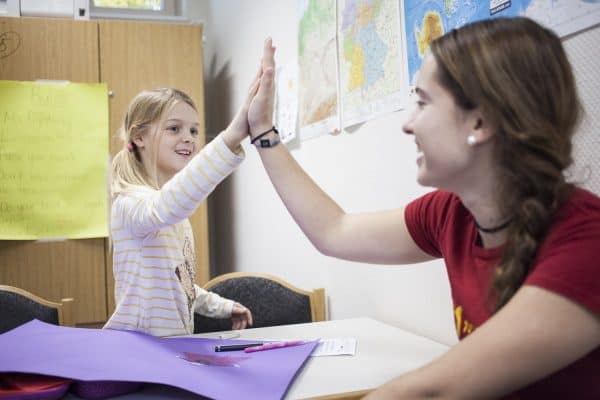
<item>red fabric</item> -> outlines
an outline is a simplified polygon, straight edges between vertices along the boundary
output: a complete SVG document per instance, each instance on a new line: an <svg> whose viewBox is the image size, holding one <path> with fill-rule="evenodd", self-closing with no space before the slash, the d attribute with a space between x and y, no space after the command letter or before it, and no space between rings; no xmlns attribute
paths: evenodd
<svg viewBox="0 0 600 400"><path fill-rule="evenodd" d="M0 373L0 400L53 400L63 398L68 391L72 392L82 399L102 399L111 398L140 390L144 384L140 382L100 381L74 381L70 379L44 375L24 373Z"/></svg>
<svg viewBox="0 0 600 400"><path fill-rule="evenodd" d="M73 380L62 378L42 375L21 373L2 373L0 376L0 399L45 400L57 399L62 398L69 388Z"/></svg>
<svg viewBox="0 0 600 400"><path fill-rule="evenodd" d="M442 191L433 191L410 203L405 210L405 217L408 230L419 247L432 256L444 258L449 277L454 307L456 327L459 338L463 338L492 316L488 293L493 269L497 264L502 252L502 247L488 249L481 247L478 233L471 215L456 195ZM575 301L600 316L600 268L598 253L600 249L600 198L589 192L578 188L558 211L551 225L549 233L542 243L524 284L539 286ZM600 347L586 356L560 371L515 394L514 398L527 399L567 398L588 399L600 399Z"/></svg>

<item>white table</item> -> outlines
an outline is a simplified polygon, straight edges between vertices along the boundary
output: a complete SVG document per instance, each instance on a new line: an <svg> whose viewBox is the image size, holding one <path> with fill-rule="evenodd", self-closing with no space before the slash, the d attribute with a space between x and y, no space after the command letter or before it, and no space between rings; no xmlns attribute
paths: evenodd
<svg viewBox="0 0 600 400"><path fill-rule="evenodd" d="M301 399L332 395L337 395L335 399L343 399L342 393L348 393L348 397L352 398L351 392L364 391L373 389L401 374L419 367L430 361L448 350L448 346L426 338L369 318L354 318L356 319L334 320L321 322L241 330L239 339L303 339L352 337L357 339L356 355L352 356L336 356L310 357L290 387L286 399ZM218 337L217 332L193 336L212 338Z"/></svg>
<svg viewBox="0 0 600 400"><path fill-rule="evenodd" d="M292 384L285 398L291 400L312 398L331 399L357 399L369 391L402 374L421 366L447 351L450 347L432 340L380 322L369 318L349 319L241 330L238 339L277 339L356 338L357 342L356 354L352 356L343 355L337 356L310 357ZM120 399L161 399L180 400L197 399L201 397L182 390L160 385L148 385L139 392L117 397ZM193 334L193 337L218 338L221 333ZM70 393L65 399L79 399Z"/></svg>

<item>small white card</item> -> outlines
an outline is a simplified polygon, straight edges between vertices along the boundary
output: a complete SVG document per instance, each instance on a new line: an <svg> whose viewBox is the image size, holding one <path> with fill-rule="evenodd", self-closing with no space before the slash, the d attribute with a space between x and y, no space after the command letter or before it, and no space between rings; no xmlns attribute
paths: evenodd
<svg viewBox="0 0 600 400"><path fill-rule="evenodd" d="M355 355L357 342L355 338L331 338L327 339L320 339L319 344L311 354L312 357L326 356L345 355Z"/></svg>

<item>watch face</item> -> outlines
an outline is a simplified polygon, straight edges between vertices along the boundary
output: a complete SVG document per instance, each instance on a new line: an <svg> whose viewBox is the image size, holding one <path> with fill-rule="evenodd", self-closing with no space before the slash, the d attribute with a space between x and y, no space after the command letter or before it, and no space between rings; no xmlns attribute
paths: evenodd
<svg viewBox="0 0 600 400"><path fill-rule="evenodd" d="M255 139L259 139L254 143L257 147L264 148L273 147L280 143L280 140L278 136L278 132L276 128L274 126L272 129L260 135ZM271 131L275 132L275 137L268 139L269 138L265 139L259 137L265 135Z"/></svg>
<svg viewBox="0 0 600 400"><path fill-rule="evenodd" d="M264 148L273 147L280 143L280 142L279 138L275 138L271 139L261 139L259 144L259 148L260 147Z"/></svg>

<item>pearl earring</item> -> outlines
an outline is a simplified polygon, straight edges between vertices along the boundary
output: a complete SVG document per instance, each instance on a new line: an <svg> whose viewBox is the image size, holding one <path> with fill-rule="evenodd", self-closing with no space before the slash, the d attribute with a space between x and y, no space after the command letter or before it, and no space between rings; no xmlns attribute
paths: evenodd
<svg viewBox="0 0 600 400"><path fill-rule="evenodd" d="M471 146L475 145L477 141L476 137L473 135L469 135L467 138L467 144Z"/></svg>

